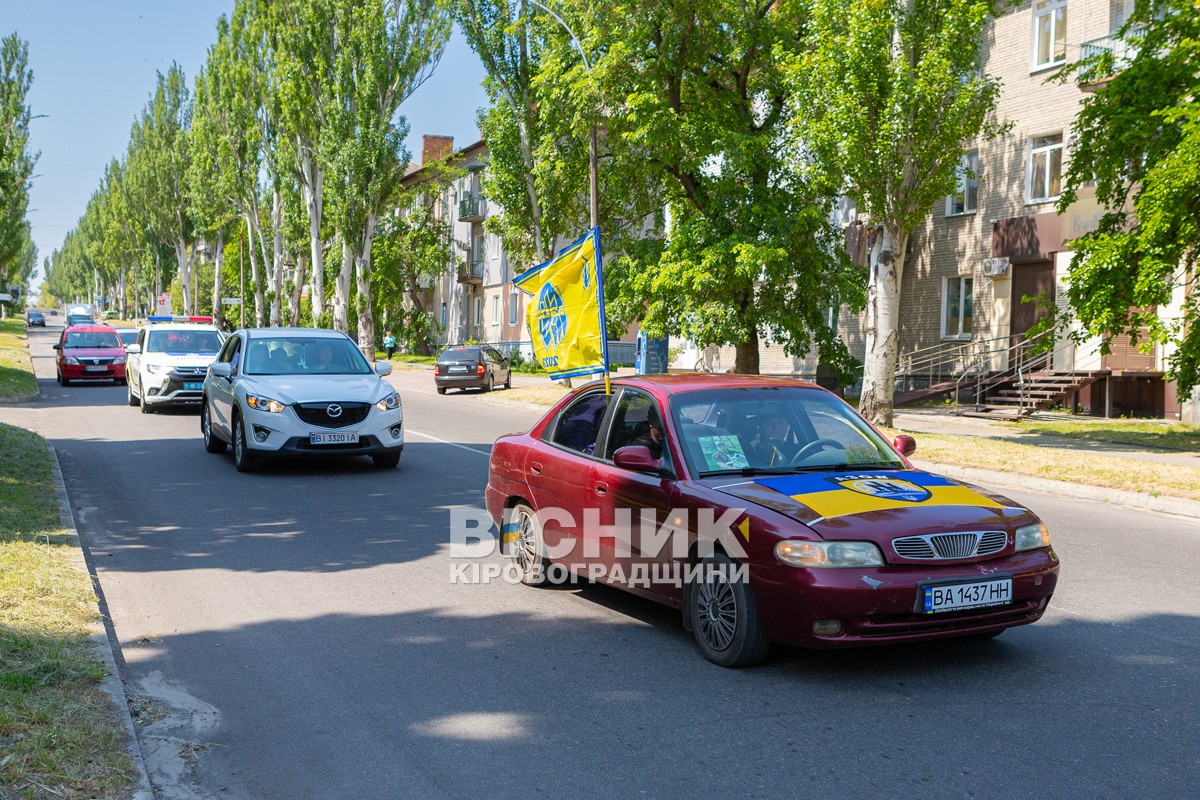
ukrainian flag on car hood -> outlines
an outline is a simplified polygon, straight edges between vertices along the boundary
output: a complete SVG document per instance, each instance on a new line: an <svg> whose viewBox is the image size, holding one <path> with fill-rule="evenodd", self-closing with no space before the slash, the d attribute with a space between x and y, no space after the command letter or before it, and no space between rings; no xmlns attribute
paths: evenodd
<svg viewBox="0 0 1200 800"><path fill-rule="evenodd" d="M810 509L822 519L826 519L875 511L922 506L967 506L987 508L1001 508L1005 506L970 488L933 474L908 470L900 472L885 472L873 471L791 475L755 479L755 483L786 495Z"/></svg>
<svg viewBox="0 0 1200 800"><path fill-rule="evenodd" d="M601 251L598 227L593 229L588 234L561 252L553 259L523 273L513 281L517 286L533 296L527 307L526 318L535 356L552 379L562 379L604 372L607 368L607 344Z"/></svg>

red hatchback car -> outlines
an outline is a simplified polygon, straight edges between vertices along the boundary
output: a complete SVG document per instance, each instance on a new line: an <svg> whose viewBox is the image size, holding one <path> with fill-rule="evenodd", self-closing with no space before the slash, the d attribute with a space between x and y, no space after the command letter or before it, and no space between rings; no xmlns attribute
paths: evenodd
<svg viewBox="0 0 1200 800"><path fill-rule="evenodd" d="M560 402L528 433L500 437L492 451L486 501L516 575L526 584L554 583L575 575L608 583L682 610L682 621L707 659L725 666L746 666L766 658L771 642L810 647L844 647L960 637L987 638L1041 618L1055 589L1059 566L1047 528L1032 511L996 493L918 470L907 460L916 443L905 435L890 443L839 397L815 385L789 379L717 375L664 375L615 380L609 396L601 384L586 385Z"/></svg>
<svg viewBox="0 0 1200 800"><path fill-rule="evenodd" d="M59 343L55 345L57 382L65 387L75 380L112 380L118 384L124 384L126 377L126 352L114 328L107 325L94 324L70 326L63 331Z"/></svg>

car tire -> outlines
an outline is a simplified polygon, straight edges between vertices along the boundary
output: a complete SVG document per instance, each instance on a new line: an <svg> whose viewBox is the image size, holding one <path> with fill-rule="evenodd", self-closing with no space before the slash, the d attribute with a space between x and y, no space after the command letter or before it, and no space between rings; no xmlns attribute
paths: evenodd
<svg viewBox="0 0 1200 800"><path fill-rule="evenodd" d="M398 467L401 457L399 454L395 455L372 456L374 466L381 469L389 469Z"/></svg>
<svg viewBox="0 0 1200 800"><path fill-rule="evenodd" d="M70 380L66 378L62 375L61 371L56 372L56 379L59 385L64 387L70 385Z"/></svg>
<svg viewBox="0 0 1200 800"><path fill-rule="evenodd" d="M202 401L201 418L201 427L205 448L208 453L216 454L220 454L224 453L227 447L226 443L215 435L212 430L207 399Z"/></svg>
<svg viewBox="0 0 1200 800"><path fill-rule="evenodd" d="M548 582L547 571L552 563L546 555L541 525L533 509L527 504L519 503L506 511L501 531L501 543L502 551L507 553L515 567L522 583L531 586L542 586ZM514 537L511 542L507 541L510 536Z"/></svg>
<svg viewBox="0 0 1200 800"><path fill-rule="evenodd" d="M119 386L122 385L126 385L128 379L124 378L114 378L114 384Z"/></svg>
<svg viewBox="0 0 1200 800"><path fill-rule="evenodd" d="M506 391L511 389L511 369L507 372L505 383L504 381L503 387Z"/></svg>
<svg viewBox="0 0 1200 800"><path fill-rule="evenodd" d="M489 371L484 384L481 388L483 393L488 393L492 391L494 387L494 380L492 375Z"/></svg>
<svg viewBox="0 0 1200 800"><path fill-rule="evenodd" d="M127 380L126 384L127 390L127 403L129 407L139 406L139 400L133 393L131 383Z"/></svg>
<svg viewBox="0 0 1200 800"><path fill-rule="evenodd" d="M243 421L239 414L234 420L233 431L234 463L238 471L244 473L257 471L260 465L250 452L246 442L246 435Z"/></svg>
<svg viewBox="0 0 1200 800"><path fill-rule="evenodd" d="M140 410L142 414L150 414L154 413L153 407L148 403L147 403L144 391L139 397Z"/></svg>
<svg viewBox="0 0 1200 800"><path fill-rule="evenodd" d="M447 387L436 387L438 395L445 395L447 391Z"/></svg>
<svg viewBox="0 0 1200 800"><path fill-rule="evenodd" d="M747 577L737 581L730 580L739 564L719 551L699 562L699 580L688 591L690 620L697 644L707 660L724 667L745 667L760 663L769 655L770 643L764 632Z"/></svg>

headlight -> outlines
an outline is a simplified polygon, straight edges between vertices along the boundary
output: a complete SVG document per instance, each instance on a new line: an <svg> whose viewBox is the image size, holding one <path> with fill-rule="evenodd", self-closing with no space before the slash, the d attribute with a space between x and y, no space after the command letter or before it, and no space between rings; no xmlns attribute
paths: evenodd
<svg viewBox="0 0 1200 800"><path fill-rule="evenodd" d="M114 364L125 364L127 359L123 355L122 357L118 357L114 359Z"/></svg>
<svg viewBox="0 0 1200 800"><path fill-rule="evenodd" d="M1050 533L1045 523L1039 523L1018 528L1015 535L1015 550L1019 552L1050 546Z"/></svg>
<svg viewBox="0 0 1200 800"><path fill-rule="evenodd" d="M163 364L145 364L146 371L151 374L159 374L167 370L169 368Z"/></svg>
<svg viewBox="0 0 1200 800"><path fill-rule="evenodd" d="M394 410L400 407L400 399L398 393L393 392L377 402L375 405L378 410L383 411Z"/></svg>
<svg viewBox="0 0 1200 800"><path fill-rule="evenodd" d="M281 413L287 406L278 400L262 396L247 395L246 400L247 404L252 408L262 411L272 413Z"/></svg>
<svg viewBox="0 0 1200 800"><path fill-rule="evenodd" d="M784 564L801 567L850 567L883 566L882 553L874 543L854 541L842 542L819 542L784 540L775 545L775 556Z"/></svg>
<svg viewBox="0 0 1200 800"><path fill-rule="evenodd" d="M79 361L74 357L68 356L64 356L64 363L71 365L78 365Z"/></svg>

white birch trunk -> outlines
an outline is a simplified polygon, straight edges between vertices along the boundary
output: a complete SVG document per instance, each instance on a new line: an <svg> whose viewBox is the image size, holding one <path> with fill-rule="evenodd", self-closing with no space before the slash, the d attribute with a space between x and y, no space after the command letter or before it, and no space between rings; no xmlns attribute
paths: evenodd
<svg viewBox="0 0 1200 800"><path fill-rule="evenodd" d="M323 169L313 156L311 149L300 145L301 161L301 189L309 219L310 254L312 274L312 284L310 296L314 321L324 313L324 276L323 243L321 236L321 225L323 210Z"/></svg>
<svg viewBox="0 0 1200 800"><path fill-rule="evenodd" d="M255 243L255 225L248 216L246 222L247 226L248 250L251 268L251 285L254 297L255 311L255 327L264 327L263 294L259 277L257 249Z"/></svg>
<svg viewBox="0 0 1200 800"><path fill-rule="evenodd" d="M308 259L305 253L301 251L296 256L296 269L289 299L289 311L288 324L294 327L299 326L301 314L301 303L302 293L307 274L306 268Z"/></svg>
<svg viewBox="0 0 1200 800"><path fill-rule="evenodd" d="M225 320L225 309L222 304L223 294L224 232L218 229L214 262L214 274L212 298L212 306L214 321L227 327Z"/></svg>
<svg viewBox="0 0 1200 800"><path fill-rule="evenodd" d="M898 330L901 288L907 237L895 241L885 226L879 251L874 257L870 270L867 292L867 324L862 395L860 399L860 413L874 424L886 427L892 427L895 371L898 353Z"/></svg>
<svg viewBox="0 0 1200 800"><path fill-rule="evenodd" d="M182 239L177 240L174 247L176 254L182 293L182 310L185 315L191 314L191 280L187 243Z"/></svg>
<svg viewBox="0 0 1200 800"><path fill-rule="evenodd" d="M276 188L273 194L272 225L272 261L270 315L270 325L275 328L282 324L283 271L283 219L282 200L280 191Z"/></svg>
<svg viewBox="0 0 1200 800"><path fill-rule="evenodd" d="M359 297L358 310L358 342L360 349L370 362L375 362L375 324L373 315L371 287L371 258L376 219L375 214L368 214L360 250L355 259Z"/></svg>
<svg viewBox="0 0 1200 800"><path fill-rule="evenodd" d="M342 249L341 267L335 281L332 313L334 329L348 334L349 329L348 325L350 290L350 280L353 269L354 261L353 250L345 235L339 237Z"/></svg>

